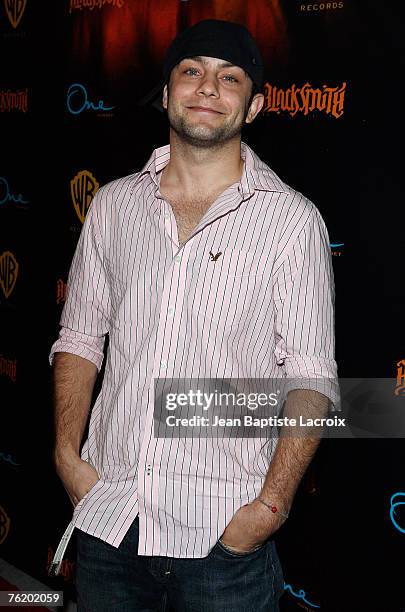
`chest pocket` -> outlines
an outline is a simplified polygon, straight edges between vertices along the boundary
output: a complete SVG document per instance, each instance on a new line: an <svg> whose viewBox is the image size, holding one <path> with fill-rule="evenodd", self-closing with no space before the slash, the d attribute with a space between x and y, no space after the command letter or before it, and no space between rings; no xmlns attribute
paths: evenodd
<svg viewBox="0 0 405 612"><path fill-rule="evenodd" d="M252 302L257 299L263 282L263 268L260 264L256 255L248 250L226 249L219 255L215 252L204 254L195 265L189 298L189 303L194 320L206 329L213 325L219 325L220 329L228 330L243 323L252 313Z"/></svg>

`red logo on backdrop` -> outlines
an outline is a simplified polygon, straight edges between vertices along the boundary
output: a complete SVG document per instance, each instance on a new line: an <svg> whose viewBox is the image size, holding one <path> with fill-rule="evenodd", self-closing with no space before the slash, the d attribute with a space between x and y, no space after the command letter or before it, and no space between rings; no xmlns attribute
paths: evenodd
<svg viewBox="0 0 405 612"><path fill-rule="evenodd" d="M71 39L70 52L84 64L92 65L93 53L96 53L103 78L114 81L118 78L127 80L128 73L136 64L138 94L140 98L149 91L151 70L159 76L164 56L176 33L185 27L203 19L215 18L247 24L261 49L265 65L282 69L289 62L290 35L285 14L284 4L292 4L293 0L286 3L279 0L257 0L249 2L245 0L233 0L155 1L145 2L130 0L105 2L97 0L70 0L66 4L71 16L80 13L80 18L72 22L73 35ZM99 28L99 35L89 44L87 33L95 27ZM147 75L149 83L143 81Z"/></svg>
<svg viewBox="0 0 405 612"><path fill-rule="evenodd" d="M264 88L265 103L262 110L262 114L271 113L277 114L286 113L293 117L299 113L307 115L316 111L329 115L337 119L343 115L344 111L344 101L347 83L343 82L341 86L332 87L324 84L322 87L314 87L308 82L299 87L294 84L285 89L265 83Z"/></svg>
<svg viewBox="0 0 405 612"><path fill-rule="evenodd" d="M11 111L27 112L28 108L28 89L17 90L13 91L9 89L5 90L0 90L0 112L13 112Z"/></svg>
<svg viewBox="0 0 405 612"><path fill-rule="evenodd" d="M27 0L4 0L5 9L10 22L13 28L17 28L18 25L25 11L26 5Z"/></svg>
<svg viewBox="0 0 405 612"><path fill-rule="evenodd" d="M68 558L64 558L61 563L60 570L58 575L63 576L64 580L68 582L73 582L74 572L75 566L75 562L71 561ZM47 572L48 572L53 560L54 554L52 547L48 546L47 567Z"/></svg>
<svg viewBox="0 0 405 612"><path fill-rule="evenodd" d="M397 364L397 384L394 391L395 395L405 395L405 359L401 359Z"/></svg>
<svg viewBox="0 0 405 612"><path fill-rule="evenodd" d="M1 355L0 356L0 375L4 375L9 377L12 382L16 382L16 359L8 359Z"/></svg>
<svg viewBox="0 0 405 612"><path fill-rule="evenodd" d="M66 298L66 293L67 283L65 283L62 279L58 279L56 285L56 303L58 304L62 302L65 302Z"/></svg>
<svg viewBox="0 0 405 612"><path fill-rule="evenodd" d="M83 8L93 10L96 8L100 9L107 5L112 5L113 7L122 8L124 5L124 0L70 0L70 7L69 11L70 13L74 10L82 10Z"/></svg>

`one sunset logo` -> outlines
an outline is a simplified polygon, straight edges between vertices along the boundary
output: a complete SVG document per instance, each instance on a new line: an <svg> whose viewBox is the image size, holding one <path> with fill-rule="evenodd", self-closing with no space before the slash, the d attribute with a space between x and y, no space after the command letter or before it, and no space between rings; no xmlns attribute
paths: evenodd
<svg viewBox="0 0 405 612"><path fill-rule="evenodd" d="M398 509L402 508L404 510L403 506L405 506L405 492L396 492L391 496L390 501L390 518L393 524L397 530L404 534L405 534L405 530L404 525L399 524L398 520L399 518L398 513L401 511ZM404 516L404 512L402 512L402 516Z"/></svg>
<svg viewBox="0 0 405 612"><path fill-rule="evenodd" d="M332 242L334 243L330 243L331 252L332 256L341 256L343 251L344 243L338 242Z"/></svg>
<svg viewBox="0 0 405 612"><path fill-rule="evenodd" d="M94 101L90 97L85 86L79 83L73 83L68 87L66 102L67 109L69 113L76 116L86 111L96 111L99 115L101 110L104 115L111 115L110 111L111 111L116 107L112 106L106 106L103 100L101 99Z"/></svg>
<svg viewBox="0 0 405 612"><path fill-rule="evenodd" d="M0 205L10 203L15 204L18 206L23 206L29 204L29 200L24 199L23 195L15 193L10 187L8 182L5 177L0 176Z"/></svg>

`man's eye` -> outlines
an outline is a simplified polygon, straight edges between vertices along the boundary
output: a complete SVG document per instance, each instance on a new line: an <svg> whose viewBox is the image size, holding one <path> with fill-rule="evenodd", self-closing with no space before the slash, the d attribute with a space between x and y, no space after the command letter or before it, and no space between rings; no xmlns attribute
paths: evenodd
<svg viewBox="0 0 405 612"><path fill-rule="evenodd" d="M191 67L187 69L183 72L188 73L189 71L193 71L194 74L195 72L196 74L197 70L198 69L194 68Z"/></svg>
<svg viewBox="0 0 405 612"><path fill-rule="evenodd" d="M237 79L232 75L225 75L225 78L227 78L231 79L235 82L237 82Z"/></svg>

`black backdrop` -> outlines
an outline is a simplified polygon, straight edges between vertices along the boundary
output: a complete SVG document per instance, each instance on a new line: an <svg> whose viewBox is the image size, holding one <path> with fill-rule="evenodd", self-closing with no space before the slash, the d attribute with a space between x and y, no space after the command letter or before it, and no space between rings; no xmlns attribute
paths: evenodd
<svg viewBox="0 0 405 612"><path fill-rule="evenodd" d="M3 0L0 5L1 74L0 79L0 123L3 154L0 171L0 478L0 555L54 588L62 588L73 597L74 540L69 545L60 578L47 578L47 566L71 514L70 503L51 466L52 414L48 353L57 334L69 266L82 225L83 216L97 186L140 169L155 147L168 143L168 126L165 116L154 109L136 105L157 81L165 49L177 31L203 18L222 18L246 24L260 43L266 66L266 103L263 111L242 137L286 182L312 199L324 217L331 239L336 288L336 357L341 377L396 377L405 365L404 317L404 222L401 126L403 110L403 14L399 3L349 1L308 3L296 0L209 0L67 0L61 1ZM390 517L390 495L405 490L403 440L324 440L300 487L290 518L276 537L285 572L286 589L282 610L307 610L400 612L405 609L404 566L405 514L399 505L394 523ZM330 88L331 103L341 103L333 111L324 99Z"/></svg>

